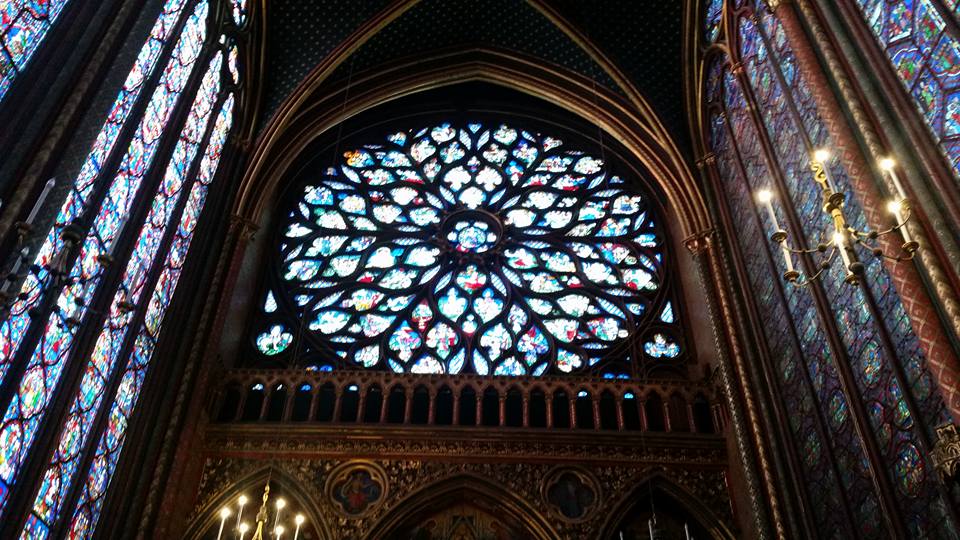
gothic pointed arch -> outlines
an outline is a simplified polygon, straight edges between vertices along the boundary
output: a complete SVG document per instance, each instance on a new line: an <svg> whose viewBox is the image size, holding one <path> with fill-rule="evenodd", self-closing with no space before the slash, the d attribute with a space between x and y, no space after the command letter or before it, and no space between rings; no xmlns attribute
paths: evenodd
<svg viewBox="0 0 960 540"><path fill-rule="evenodd" d="M420 538L416 534L430 534L422 538L437 539L448 538L442 534L458 530L458 523L469 517L474 524L471 533L502 534L498 538L528 538L536 540L546 540L560 537L545 517L529 502L513 494L501 484L475 474L460 474L426 485L399 502L393 510L373 525L367 538L371 540L385 540L407 538ZM431 522L436 524L434 530L429 530Z"/></svg>
<svg viewBox="0 0 960 540"><path fill-rule="evenodd" d="M240 517L234 512L226 522L224 538L236 536L236 527L241 521L253 527L258 510L263 502L264 486L269 484L270 490L267 505L269 515L272 519L277 499L282 497L286 503L284 511L301 514L305 517L302 535L323 540L333 540L337 537L330 531L330 525L326 522L315 498L306 492L304 482L291 476L280 468L266 465L234 478L215 489L205 500L198 501L189 525L185 530L183 538L190 540L198 540L216 535L220 522L220 509L227 507L236 509L237 505L236 501L242 495L246 497L247 502Z"/></svg>
<svg viewBox="0 0 960 540"><path fill-rule="evenodd" d="M259 222L265 209L273 203L279 182L295 157L317 136L363 111L420 91L453 86L464 82L483 81L557 104L602 130L607 140L616 140L625 146L633 158L647 168L660 184L673 214L679 221L679 231L683 238L691 237L709 228L709 220L703 199L690 170L670 136L612 92L595 86L592 81L569 71L498 51L471 48L451 51L355 75L348 88L341 84L325 84L317 71L317 80L305 80L288 99L263 133L251 157L237 197L236 213L254 222Z"/></svg>
<svg viewBox="0 0 960 540"><path fill-rule="evenodd" d="M683 537L685 524L689 529L689 537L717 540L730 540L734 538L733 534L716 513L716 509L712 509L705 504L702 498L694 494L660 472L653 472L641 480L618 501L614 504L600 533L597 538L605 540L632 539L644 539L649 528L648 519L655 515L659 531L667 537Z"/></svg>

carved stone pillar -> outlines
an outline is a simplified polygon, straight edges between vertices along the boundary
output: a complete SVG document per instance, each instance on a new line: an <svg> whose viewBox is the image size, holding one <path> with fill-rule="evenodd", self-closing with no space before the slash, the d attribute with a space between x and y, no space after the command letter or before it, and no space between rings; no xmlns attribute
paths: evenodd
<svg viewBox="0 0 960 540"><path fill-rule="evenodd" d="M889 228L889 219L881 213L886 206L874 180L866 158L862 152L812 45L809 41L791 2L782 0L768 2L775 15L780 21L797 60L798 68L809 85L820 115L832 138L835 151L847 172L854 195L860 202L870 227L876 229ZM911 264L885 261L885 265L897 290L928 363L930 371L948 410L954 419L960 418L960 364L934 306L934 300L921 279L916 267ZM890 234L878 239L885 251L895 253L899 251L899 242ZM940 267L933 254L923 254L931 245L920 236L916 236L927 249L921 251L923 265ZM909 230L916 235L922 235L921 227L914 226ZM856 97L845 95L843 99L856 101ZM843 72L832 68L834 77Z"/></svg>
<svg viewBox="0 0 960 540"><path fill-rule="evenodd" d="M707 306L713 324L714 338L718 354L718 365L734 428L733 435L742 460L744 476L759 538L783 538L787 536L773 477L773 469L768 458L756 401L747 376L739 341L735 335L721 333L720 321L732 319L731 302L724 288L714 281L724 274L720 256L713 244L711 237L712 233L707 232L688 239L686 245L693 255L701 282L706 292Z"/></svg>
<svg viewBox="0 0 960 540"><path fill-rule="evenodd" d="M545 395L546 411L546 428L553 428L553 399L552 394Z"/></svg>
<svg viewBox="0 0 960 540"><path fill-rule="evenodd" d="M625 431L625 423L623 411L623 398L619 397L615 401L616 405L616 409L617 427L618 431Z"/></svg>

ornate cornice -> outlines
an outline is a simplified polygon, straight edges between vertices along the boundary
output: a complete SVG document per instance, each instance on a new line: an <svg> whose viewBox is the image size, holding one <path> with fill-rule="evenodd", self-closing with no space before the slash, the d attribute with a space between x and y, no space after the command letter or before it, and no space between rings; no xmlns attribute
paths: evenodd
<svg viewBox="0 0 960 540"><path fill-rule="evenodd" d="M493 459L532 462L553 462L568 460L582 463L617 464L635 466L654 463L717 468L725 468L727 463L725 438L721 436L680 433L613 433L589 430L521 430L512 428L449 427L385 426L363 427L359 425L340 424L300 426L286 422L283 426L284 437L277 438L277 424L210 426L205 432L205 453L210 456L239 457L258 459L273 458L295 459L309 456L316 459L373 458L465 459L470 460Z"/></svg>

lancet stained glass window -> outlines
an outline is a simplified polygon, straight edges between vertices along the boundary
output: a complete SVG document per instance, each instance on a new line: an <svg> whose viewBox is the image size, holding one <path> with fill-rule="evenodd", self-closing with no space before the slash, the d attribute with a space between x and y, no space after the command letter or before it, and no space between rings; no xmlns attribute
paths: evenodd
<svg viewBox="0 0 960 540"><path fill-rule="evenodd" d="M7 318L0 323L0 383L4 380L11 363L24 338L30 321L29 311L38 305L43 284L51 279L47 268L54 260L55 255L64 251L65 243L62 234L65 228L80 216L90 205L104 163L116 146L122 128L129 119L133 107L143 91L146 80L158 66L161 52L182 17L186 0L167 0L109 112L105 121L56 219L55 224L48 233L35 259L34 270L28 273L17 299L10 309Z"/></svg>
<svg viewBox="0 0 960 540"><path fill-rule="evenodd" d="M70 271L71 281L60 293L40 340L31 354L17 392L7 408L0 426L0 441L4 442L0 452L0 484L7 487L14 482L26 457L58 383L73 345L78 326L74 321L82 321L87 312L86 308L103 276L102 257L109 255L137 197L140 185L158 149L159 141L173 112L200 52L206 33L208 5L204 0L198 4L181 33L172 55L138 125L137 129L108 189L106 196L81 247L80 254ZM7 489L0 492L0 511L5 506Z"/></svg>
<svg viewBox="0 0 960 540"><path fill-rule="evenodd" d="M233 37L209 32L212 5L206 0L167 0L123 85L26 280L19 297L0 329L0 379L25 371L19 381L8 381L16 392L0 406L5 412L0 432L0 516L12 493L31 499L32 511L23 525L21 538L45 538L71 531L71 538L91 537L100 514L100 507L125 439L127 423L139 396L167 307L171 299L233 121L234 89L239 82L239 56ZM78 229L80 240L75 262L68 257L63 232L85 214L92 217L89 230ZM25 461L35 453L47 464L36 489L19 480ZM91 350L78 347L77 335L88 322L102 329ZM56 393L77 384L63 414L49 408ZM44 421L60 435L53 445L39 444L36 435ZM91 309L91 302L101 291L113 299L104 313ZM126 270L115 281L104 269L114 256ZM52 264L60 259L69 279L59 283L52 281ZM40 299L43 288L55 301L46 313ZM75 379L64 376L70 363L81 364ZM245 1L225 8L245 17ZM236 24L225 22L225 32L236 31ZM121 241L128 228L132 242ZM26 339L31 328L39 337Z"/></svg>
<svg viewBox="0 0 960 540"><path fill-rule="evenodd" d="M911 97L951 165L957 178L960 178L960 38L950 32L940 12L934 4L937 0L916 0L893 2L886 0L858 0L854 3L859 7L868 26L890 61L898 77ZM951 2L946 2L945 6L949 11ZM960 22L960 15L954 14Z"/></svg>
<svg viewBox="0 0 960 540"><path fill-rule="evenodd" d="M761 316L773 363L779 362L783 385L780 391L804 467L803 471L819 528L845 536L877 537L886 533L871 517L882 511L898 513L909 537L955 536L955 527L937 488L926 449L933 427L946 421L942 400L934 390L920 344L890 277L880 260L868 259L862 288L845 286L840 272L830 272L813 287L825 294L831 310L818 309L811 301L809 288L799 292L781 282L782 260L772 249L764 231L773 227L766 216L758 212L752 194L761 188L773 189L779 198L778 219L803 233L792 241L801 246L815 245L823 230L815 224L824 222L819 194L808 167L814 148L835 147L781 23L760 0L727 1L727 9L737 9L733 49L743 70L735 75L730 65L714 64L705 88L714 111L709 143L721 161L717 167L744 266L754 285L751 296ZM846 212L853 226L865 228L866 215L846 171L837 160L827 164L840 191L847 193ZM837 507L848 509L848 520L860 530L844 530L836 520ZM892 496L870 487L881 476L893 486ZM793 364L784 348L790 340L803 363ZM784 302L787 313L777 315L776 302ZM830 467L844 472L835 478ZM913 4L885 2L886 6ZM763 286L773 280L777 287Z"/></svg>
<svg viewBox="0 0 960 540"><path fill-rule="evenodd" d="M280 235L275 280L264 298L262 323L252 340L265 358L291 353L301 335L315 351L329 351L353 366L419 373L457 373L469 371L484 375L538 375L548 372L568 373L587 369L610 357L624 358L626 337L636 334L646 359L663 362L680 357L683 347L672 307L667 310L663 242L650 201L630 183L606 170L602 161L555 138L505 125L447 124L393 133L381 143L366 145L344 153L342 163L299 189Z"/></svg>
<svg viewBox="0 0 960 540"><path fill-rule="evenodd" d="M15 79L23 69L37 50L52 26L70 0L8 0L0 4L0 55L0 101L4 97Z"/></svg>

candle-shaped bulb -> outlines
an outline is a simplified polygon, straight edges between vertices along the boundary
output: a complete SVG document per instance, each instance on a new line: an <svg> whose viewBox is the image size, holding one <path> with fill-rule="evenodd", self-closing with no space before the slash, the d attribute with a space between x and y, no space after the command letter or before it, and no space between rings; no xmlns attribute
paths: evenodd
<svg viewBox="0 0 960 540"><path fill-rule="evenodd" d="M887 157L880 160L879 163L880 168L884 170L888 174L890 179L893 184L898 197L901 199L906 199L906 193L896 172L896 162L891 158Z"/></svg>
<svg viewBox="0 0 960 540"><path fill-rule="evenodd" d="M757 192L756 196L758 201L766 210L770 219L773 229L773 234L776 240L776 238L781 230L772 202L774 196L772 191L768 189L762 189Z"/></svg>
<svg viewBox="0 0 960 540"><path fill-rule="evenodd" d="M912 238L908 230L902 213L903 211L903 206L902 201L892 200L888 202L887 208L890 213L894 215L896 222L896 227L898 227L903 238L905 249L909 250L907 246L914 244ZM912 249L916 250L916 244Z"/></svg>
<svg viewBox="0 0 960 540"><path fill-rule="evenodd" d="M32 225L50 192L54 187L56 182L55 178L50 178L45 184L39 196L27 217L26 222L28 225Z"/></svg>
<svg viewBox="0 0 960 540"><path fill-rule="evenodd" d="M230 509L224 506L219 513L221 519L218 531L217 540L221 540L227 518L231 515Z"/></svg>
<svg viewBox="0 0 960 540"><path fill-rule="evenodd" d="M821 163L825 163L829 159L831 154L829 150L825 148L822 148L815 150L813 156L816 161Z"/></svg>
<svg viewBox="0 0 960 540"><path fill-rule="evenodd" d="M281 498L276 501L276 506L278 510L283 509L286 505L286 501Z"/></svg>
<svg viewBox="0 0 960 540"><path fill-rule="evenodd" d="M242 523L241 523L239 527L239 531L243 534L247 532L249 530L250 526L248 523L244 522Z"/></svg>
<svg viewBox="0 0 960 540"><path fill-rule="evenodd" d="M279 539L285 531L285 529L282 525L278 525L274 530L276 538Z"/></svg>
<svg viewBox="0 0 960 540"><path fill-rule="evenodd" d="M835 231L833 238L834 242L841 256L844 267L848 274L852 272L851 267L851 261L849 253L847 251L846 243L847 239L845 233L841 231Z"/></svg>
<svg viewBox="0 0 960 540"><path fill-rule="evenodd" d="M248 501L248 499L245 494L241 494L238 499L238 503L241 507L245 505Z"/></svg>
<svg viewBox="0 0 960 540"><path fill-rule="evenodd" d="M836 231L833 236L833 240L835 244L838 248L842 248L845 244L846 240L846 235L840 231Z"/></svg>
<svg viewBox="0 0 960 540"><path fill-rule="evenodd" d="M295 522L297 526L302 525L305 521L305 516L302 514L297 514L295 518Z"/></svg>

